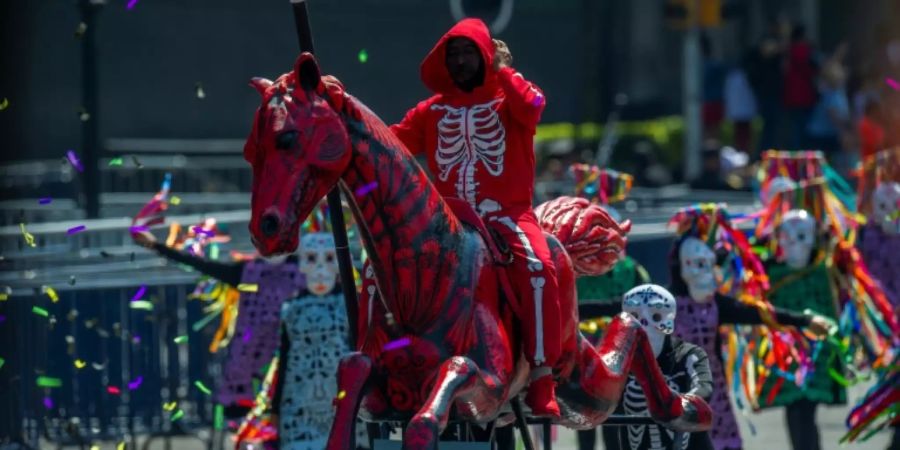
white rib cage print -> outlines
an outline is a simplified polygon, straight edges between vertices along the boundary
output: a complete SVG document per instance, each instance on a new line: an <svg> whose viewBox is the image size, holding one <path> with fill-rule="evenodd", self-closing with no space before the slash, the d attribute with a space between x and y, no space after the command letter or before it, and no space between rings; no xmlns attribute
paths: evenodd
<svg viewBox="0 0 900 450"><path fill-rule="evenodd" d="M499 116L494 108L503 99L496 99L490 102L467 107L455 107L444 105L432 105L430 109L446 111L444 115L438 123L438 141L436 160L439 170L438 178L442 181L447 181L453 171L457 169L458 173L455 185L458 197L464 199L472 206L476 206L477 184L474 179L479 160L490 175L499 176L503 171L505 147L505 130Z"/></svg>

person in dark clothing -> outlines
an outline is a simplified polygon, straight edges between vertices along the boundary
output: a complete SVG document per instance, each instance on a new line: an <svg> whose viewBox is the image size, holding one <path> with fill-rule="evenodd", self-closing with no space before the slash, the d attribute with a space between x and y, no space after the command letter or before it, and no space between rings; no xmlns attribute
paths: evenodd
<svg viewBox="0 0 900 450"><path fill-rule="evenodd" d="M818 97L815 81L817 76L817 66L814 59L814 49L811 43L807 40L805 27L797 24L792 31L791 42L786 55L783 101L791 127L790 139L787 143L792 149L799 149L806 145L808 139L806 129L809 119Z"/></svg>
<svg viewBox="0 0 900 450"><path fill-rule="evenodd" d="M783 98L784 80L783 65L786 43L783 35L781 21L777 19L771 19L769 26L769 30L751 55L748 71L748 77L752 88L756 97L759 114L763 120L763 127L758 145L761 150L775 149L782 141L779 131L783 114Z"/></svg>

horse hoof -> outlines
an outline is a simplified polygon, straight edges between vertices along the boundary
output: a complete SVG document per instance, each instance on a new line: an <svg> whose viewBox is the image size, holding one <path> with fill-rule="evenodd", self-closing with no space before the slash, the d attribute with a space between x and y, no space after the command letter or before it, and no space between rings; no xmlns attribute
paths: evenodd
<svg viewBox="0 0 900 450"><path fill-rule="evenodd" d="M415 417L410 421L405 432L402 446L403 450L437 450L438 446L439 430L439 425L437 419L431 414L423 414Z"/></svg>

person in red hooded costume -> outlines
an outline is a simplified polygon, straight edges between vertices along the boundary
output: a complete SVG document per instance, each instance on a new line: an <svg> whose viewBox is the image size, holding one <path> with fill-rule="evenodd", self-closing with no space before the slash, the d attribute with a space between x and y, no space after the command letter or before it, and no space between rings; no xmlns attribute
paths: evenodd
<svg viewBox="0 0 900 450"><path fill-rule="evenodd" d="M509 268L512 283L521 304L526 357L532 366L532 377L526 401L536 416L559 416L552 370L560 355L560 311L555 270L546 241L532 208L535 173L533 136L545 104L543 93L511 67L512 57L505 43L491 38L488 28L480 19L461 20L441 38L425 58L420 67L421 80L435 94L416 105L391 129L414 155L425 155L441 195L463 199L474 208L487 224L501 235L515 255Z"/></svg>

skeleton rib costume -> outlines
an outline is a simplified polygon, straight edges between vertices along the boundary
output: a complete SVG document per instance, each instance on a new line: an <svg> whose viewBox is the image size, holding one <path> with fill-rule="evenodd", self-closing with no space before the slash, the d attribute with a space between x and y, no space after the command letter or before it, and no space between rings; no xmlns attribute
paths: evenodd
<svg viewBox="0 0 900 450"><path fill-rule="evenodd" d="M513 287L521 303L526 358L535 366L553 366L561 352L556 273L546 240L532 209L535 167L533 136L544 107L544 97L539 88L508 66L496 72L492 69L494 53L492 40L486 25L478 19L466 19L459 22L440 39L423 61L420 72L423 83L435 94L409 111L399 124L392 125L391 129L412 153L426 156L437 188L443 196L459 198L467 202L502 239L515 256L509 270ZM455 37L463 37L474 41L483 57L484 83L470 92L464 92L455 86L445 67L446 43Z"/></svg>

